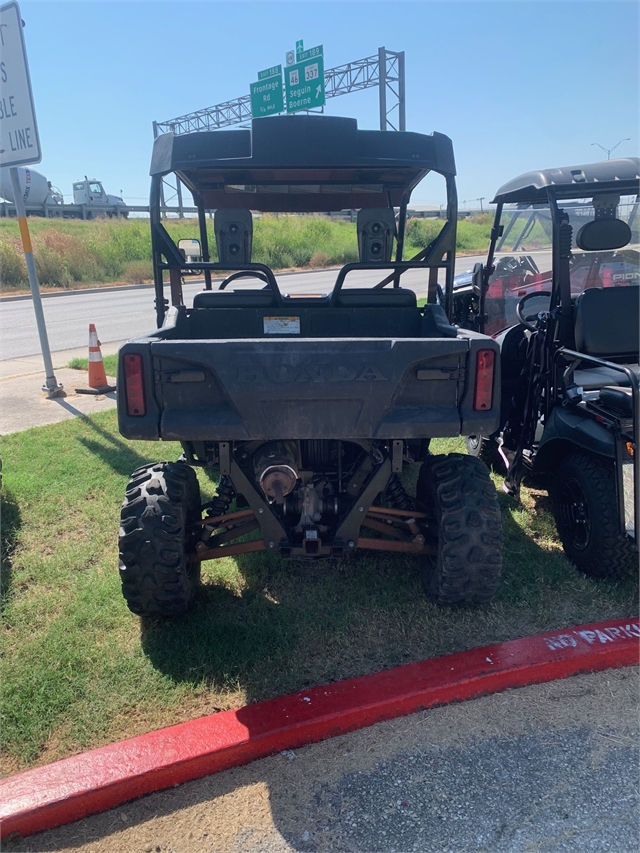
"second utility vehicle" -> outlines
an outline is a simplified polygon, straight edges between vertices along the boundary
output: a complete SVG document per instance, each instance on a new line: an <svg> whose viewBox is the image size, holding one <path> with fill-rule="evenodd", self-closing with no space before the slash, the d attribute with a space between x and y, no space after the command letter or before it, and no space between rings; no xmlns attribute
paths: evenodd
<svg viewBox="0 0 640 853"><path fill-rule="evenodd" d="M454 318L460 323L492 334L501 345L502 381L502 409L499 429L490 438L472 434L467 443L469 451L507 472L505 489L517 498L523 477L549 490L558 531L567 556L584 572L594 577L616 577L638 568L637 532L639 520L638 399L639 298L638 231L639 159L629 158L528 173L505 184L495 196L496 216L486 268L479 267L454 290ZM508 244L514 254L495 257Z"/></svg>

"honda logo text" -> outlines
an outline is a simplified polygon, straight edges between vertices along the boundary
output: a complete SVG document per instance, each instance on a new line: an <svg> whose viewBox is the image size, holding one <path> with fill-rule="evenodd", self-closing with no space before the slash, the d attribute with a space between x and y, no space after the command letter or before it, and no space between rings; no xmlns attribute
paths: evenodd
<svg viewBox="0 0 640 853"><path fill-rule="evenodd" d="M351 365L329 364L313 364L295 365L282 363L277 365L244 364L236 365L236 383L241 384L260 384L266 381L286 383L365 381L389 381L376 365L372 364Z"/></svg>

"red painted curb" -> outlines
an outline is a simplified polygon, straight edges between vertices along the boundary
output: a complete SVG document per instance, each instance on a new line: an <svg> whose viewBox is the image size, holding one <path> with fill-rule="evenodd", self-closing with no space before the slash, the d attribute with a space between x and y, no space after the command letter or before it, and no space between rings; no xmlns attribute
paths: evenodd
<svg viewBox="0 0 640 853"><path fill-rule="evenodd" d="M324 686L194 720L100 748L0 780L0 814L2 838L14 832L24 836L64 824L110 808L137 797L261 758L287 748L291 749L440 704L577 674L639 663L640 620L636 618L587 625L462 652Z"/></svg>

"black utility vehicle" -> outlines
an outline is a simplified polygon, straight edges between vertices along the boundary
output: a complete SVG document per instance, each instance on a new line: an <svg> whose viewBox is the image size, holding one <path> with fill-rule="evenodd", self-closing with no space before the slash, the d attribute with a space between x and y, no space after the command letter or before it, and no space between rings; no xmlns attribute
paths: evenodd
<svg viewBox="0 0 640 853"><path fill-rule="evenodd" d="M584 572L595 577L615 577L638 566L638 360L639 332L638 199L640 160L630 158L528 173L505 184L496 195L497 210L486 268L480 265L454 283L453 321L492 334L501 345L502 395L500 429L489 438L472 434L467 440L468 451L506 473L505 489L517 498L523 477L549 490L559 534L568 557Z"/></svg>
<svg viewBox="0 0 640 853"><path fill-rule="evenodd" d="M251 129L160 136L152 155L151 220L158 330L124 345L119 360L119 426L125 438L181 441L185 453L180 461L149 465L134 472L123 503L120 547L122 590L134 613L172 615L185 611L193 595L202 560L262 550L296 559L339 558L361 548L416 555L423 563L426 590L442 604L474 604L488 601L496 590L501 566L501 523L495 490L485 466L464 454L430 455L429 439L473 433L489 435L498 427L499 347L491 338L451 326L447 314L453 283L457 208L452 145L447 136L357 130L356 120L321 116L295 116L254 120ZM326 294L299 292L286 295L269 267L252 261L252 212L321 213L357 208L358 262L344 265ZM406 209L413 189L430 170L445 177L448 200L447 218L437 238L411 261L403 260ZM162 177L174 171L191 191L199 211L199 241L173 242L161 220L160 193ZM193 465L220 470L217 497L202 506ZM422 462L415 499L407 495L400 478L404 463ZM189 308L182 303L185 278L203 275L204 285ZM217 261L211 260L205 211L213 210ZM165 300L165 275L170 281L170 304ZM211 276L226 276L215 290ZM427 299L419 308L415 289Z"/></svg>

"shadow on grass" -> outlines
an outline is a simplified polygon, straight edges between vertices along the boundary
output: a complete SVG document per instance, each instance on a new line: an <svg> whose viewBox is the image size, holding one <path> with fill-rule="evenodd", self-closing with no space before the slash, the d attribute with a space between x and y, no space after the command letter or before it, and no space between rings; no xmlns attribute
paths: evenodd
<svg viewBox="0 0 640 853"><path fill-rule="evenodd" d="M521 509L506 495L500 495L504 536L503 575L494 603L481 608L452 610L435 606L421 591L419 558L361 552L339 561L305 563L280 560L268 554L249 554L235 559L236 588L211 564L214 580L205 581L191 613L175 621L142 623L142 647L155 667L173 680L225 691L242 688L250 701L440 655L577 624L632 614L637 603L637 578L616 582L591 580L576 570L559 547L547 495L529 492L529 509Z"/></svg>
<svg viewBox="0 0 640 853"><path fill-rule="evenodd" d="M78 440L88 451L101 459L118 474L129 478L136 468L148 463L148 459L135 451L131 442L125 441L102 427L91 418L83 415L83 422L108 443L107 445L79 436Z"/></svg>
<svg viewBox="0 0 640 853"><path fill-rule="evenodd" d="M233 560L234 584L212 562L192 610L179 620L141 621L141 646L155 668L177 683L184 683L216 693L242 689L250 702L311 686L373 672L415 661L550 630L630 613L634 606L634 582L614 584L587 579L570 564L561 551L546 541L555 528L543 502L531 512L521 511L508 497L501 496L505 548L502 581L493 603L477 609L449 609L437 607L422 593L419 558L361 552L339 561L293 562L262 553L245 555Z"/></svg>
<svg viewBox="0 0 640 853"><path fill-rule="evenodd" d="M0 584L1 606L2 612L11 595L12 585L12 555L16 544L18 532L23 524L18 503L11 491L4 487L0 493L0 508L1 530L0 536L1 546L1 577Z"/></svg>
<svg viewBox="0 0 640 853"><path fill-rule="evenodd" d="M242 578L243 589L241 595L217 583L202 583L194 604L188 614L173 620L141 619L141 638L143 650L156 668L175 682L183 682L225 692L249 688L260 670L272 672L286 666L286 657L295 651L299 627L286 602L277 602L269 595L264 582L269 572L269 563L276 563L275 558L267 555L248 555L235 561Z"/></svg>

